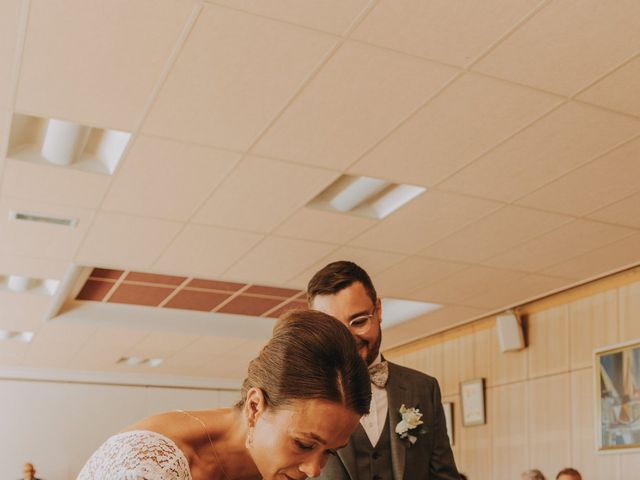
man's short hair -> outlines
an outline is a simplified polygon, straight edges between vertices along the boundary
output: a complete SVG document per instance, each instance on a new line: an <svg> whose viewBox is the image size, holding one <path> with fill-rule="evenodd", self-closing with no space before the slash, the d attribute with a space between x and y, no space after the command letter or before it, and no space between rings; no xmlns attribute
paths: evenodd
<svg viewBox="0 0 640 480"><path fill-rule="evenodd" d="M316 273L309 282L307 289L307 299L310 306L317 295L333 295L346 288L356 282L360 282L363 286L367 294L375 306L377 299L377 294L370 278L366 271L353 262L347 261L337 261L327 265Z"/></svg>
<svg viewBox="0 0 640 480"><path fill-rule="evenodd" d="M569 475L573 476L576 480L582 480L581 474L575 469L571 468L565 468L558 472L558 473L556 477L556 480L562 475Z"/></svg>
<svg viewBox="0 0 640 480"><path fill-rule="evenodd" d="M522 480L546 480L545 476L544 476L540 470L536 469L532 469L524 472L521 475Z"/></svg>

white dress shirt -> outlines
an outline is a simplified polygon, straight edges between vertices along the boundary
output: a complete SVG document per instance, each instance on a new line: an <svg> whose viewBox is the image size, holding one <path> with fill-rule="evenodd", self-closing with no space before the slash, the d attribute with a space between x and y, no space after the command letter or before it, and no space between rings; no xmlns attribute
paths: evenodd
<svg viewBox="0 0 640 480"><path fill-rule="evenodd" d="M361 418L360 422L373 446L375 447L379 440L385 424L388 411L388 400L386 388L380 388L371 383L372 395L369 414ZM380 353L372 365L382 362L381 355Z"/></svg>

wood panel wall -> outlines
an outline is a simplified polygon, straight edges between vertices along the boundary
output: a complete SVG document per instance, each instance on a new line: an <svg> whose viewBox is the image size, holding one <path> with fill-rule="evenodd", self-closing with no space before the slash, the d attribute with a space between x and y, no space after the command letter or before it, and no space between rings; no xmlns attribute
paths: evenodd
<svg viewBox="0 0 640 480"><path fill-rule="evenodd" d="M581 471L585 480L640 480L640 451L621 454L599 454L595 450L593 349L640 339L640 268L632 270L573 289L522 307L518 311L524 322L528 346L522 351L503 353L499 351L494 317L488 318L385 352L385 356L390 360L435 376L441 385L443 400L454 404L454 453L459 469L467 474L471 480L519 480L521 471L537 467L551 480L561 468L571 466ZM487 424L463 428L460 415L459 382L478 377L485 377Z"/></svg>

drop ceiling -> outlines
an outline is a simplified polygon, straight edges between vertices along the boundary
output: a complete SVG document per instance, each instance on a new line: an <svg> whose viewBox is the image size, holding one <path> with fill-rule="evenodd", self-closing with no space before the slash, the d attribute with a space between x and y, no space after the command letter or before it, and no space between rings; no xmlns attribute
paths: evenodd
<svg viewBox="0 0 640 480"><path fill-rule="evenodd" d="M0 275L63 280L70 267L81 266L301 290L315 270L336 259L352 259L368 269L382 296L443 303L441 310L384 331L384 345L390 347L639 263L640 255L640 4L633 0L604 3L596 0L492 0L464 3L438 0L331 0L317 3L276 0L191 1L187 0L3 0L0 9ZM52 298L37 292L0 290L0 330L36 332L31 343L0 342L0 374L39 375L121 379L131 375L158 383L238 381L246 364L268 337L269 319L245 319L236 328L213 315L201 312L167 317L167 308L103 304L98 312L86 306L51 320ZM25 161L9 153L9 133L16 115L60 119L99 129L132 132L131 139L113 175ZM382 221L313 209L306 204L345 173L426 187L427 191ZM78 220L74 228L9 220L16 211ZM115 362L128 356L165 359L157 368L129 367Z"/></svg>

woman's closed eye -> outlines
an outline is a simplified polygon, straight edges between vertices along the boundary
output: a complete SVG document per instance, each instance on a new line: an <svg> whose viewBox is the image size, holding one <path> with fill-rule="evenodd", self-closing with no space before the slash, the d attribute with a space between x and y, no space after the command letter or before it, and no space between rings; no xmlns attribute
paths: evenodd
<svg viewBox="0 0 640 480"><path fill-rule="evenodd" d="M306 451L313 450L315 446L315 444L310 444L299 440L295 440L295 443L297 447L301 450Z"/></svg>
<svg viewBox="0 0 640 480"><path fill-rule="evenodd" d="M295 440L295 443L297 447L301 450L306 451L310 451L314 449L316 445L314 444L309 444L299 440ZM332 449L327 449L324 453L329 455L336 456L337 456L337 451Z"/></svg>

